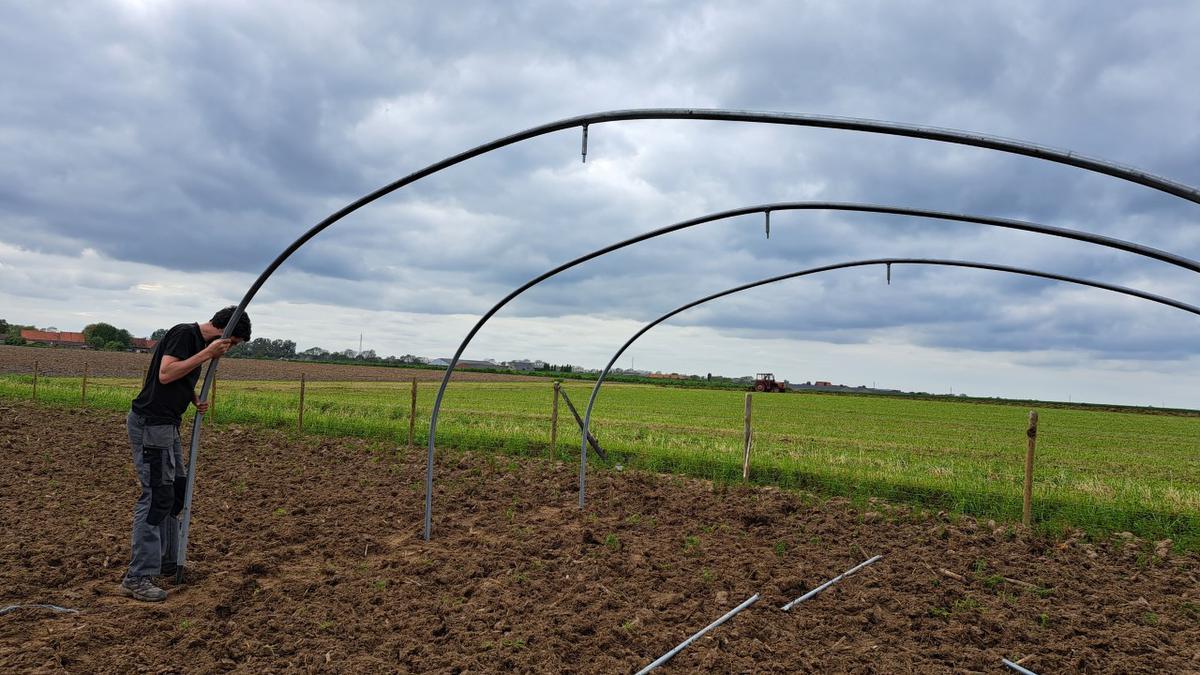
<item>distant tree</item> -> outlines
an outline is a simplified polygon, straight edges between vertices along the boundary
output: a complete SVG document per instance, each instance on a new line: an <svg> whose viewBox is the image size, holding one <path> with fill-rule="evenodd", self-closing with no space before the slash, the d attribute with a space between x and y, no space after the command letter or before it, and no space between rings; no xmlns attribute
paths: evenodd
<svg viewBox="0 0 1200 675"><path fill-rule="evenodd" d="M364 360L373 361L378 360L376 353L373 349L369 349L359 354L359 358Z"/></svg>
<svg viewBox="0 0 1200 675"><path fill-rule="evenodd" d="M296 354L294 341L289 340L261 338L256 338L250 342L237 345L226 354L235 358L251 358L274 359L294 358Z"/></svg>
<svg viewBox="0 0 1200 675"><path fill-rule="evenodd" d="M326 350L318 346L314 346L299 353L299 356L309 359L316 360L320 360L328 358L330 353Z"/></svg>
<svg viewBox="0 0 1200 675"><path fill-rule="evenodd" d="M86 342L97 349L115 349L109 345L116 342L115 350L123 350L129 348L132 338L131 334L126 330L102 322L85 326L83 333Z"/></svg>
<svg viewBox="0 0 1200 675"><path fill-rule="evenodd" d="M157 342L165 336L169 329L159 328L152 332L149 339Z"/></svg>
<svg viewBox="0 0 1200 675"><path fill-rule="evenodd" d="M353 349L347 349L339 352L339 356L349 359L354 359L358 353Z"/></svg>
<svg viewBox="0 0 1200 675"><path fill-rule="evenodd" d="M104 344L102 348L107 351L123 351L127 349L128 345L115 340L113 340Z"/></svg>
<svg viewBox="0 0 1200 675"><path fill-rule="evenodd" d="M280 339L271 340L268 357L277 359L290 358L294 358L296 354L296 345L295 341Z"/></svg>
<svg viewBox="0 0 1200 675"><path fill-rule="evenodd" d="M6 336L9 332L10 328L10 324L4 319L0 319L0 337Z"/></svg>
<svg viewBox="0 0 1200 675"><path fill-rule="evenodd" d="M26 340L20 336L19 332L15 332L6 336L4 340L4 344L9 345L21 346L26 344Z"/></svg>

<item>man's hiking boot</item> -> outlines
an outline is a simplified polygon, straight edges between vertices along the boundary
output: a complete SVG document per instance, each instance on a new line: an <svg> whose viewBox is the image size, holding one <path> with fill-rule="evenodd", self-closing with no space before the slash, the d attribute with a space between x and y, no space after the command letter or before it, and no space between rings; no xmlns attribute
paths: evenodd
<svg viewBox="0 0 1200 675"><path fill-rule="evenodd" d="M154 584L149 577L141 577L129 578L127 577L121 582L120 587L122 593L139 601L152 602L159 602L165 600L167 596L166 592Z"/></svg>

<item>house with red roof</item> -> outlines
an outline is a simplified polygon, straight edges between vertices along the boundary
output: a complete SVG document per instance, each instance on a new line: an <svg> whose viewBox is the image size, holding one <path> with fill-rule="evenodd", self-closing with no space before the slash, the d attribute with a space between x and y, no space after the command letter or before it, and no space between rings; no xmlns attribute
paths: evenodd
<svg viewBox="0 0 1200 675"><path fill-rule="evenodd" d="M84 348L88 346L82 332L57 332L28 329L22 329L20 335L28 342L56 346L76 348Z"/></svg>

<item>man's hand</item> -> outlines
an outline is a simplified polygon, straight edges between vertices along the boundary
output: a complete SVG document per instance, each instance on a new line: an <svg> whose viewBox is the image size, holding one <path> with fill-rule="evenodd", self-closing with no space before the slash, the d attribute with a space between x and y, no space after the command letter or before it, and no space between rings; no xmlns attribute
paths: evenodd
<svg viewBox="0 0 1200 675"><path fill-rule="evenodd" d="M215 340L206 347L204 351L208 352L211 359L216 359L222 357L233 345L233 339L229 338L225 338Z"/></svg>
<svg viewBox="0 0 1200 675"><path fill-rule="evenodd" d="M209 408L210 404L208 401L200 401L197 395L193 393L193 403L197 410L202 414L206 413Z"/></svg>

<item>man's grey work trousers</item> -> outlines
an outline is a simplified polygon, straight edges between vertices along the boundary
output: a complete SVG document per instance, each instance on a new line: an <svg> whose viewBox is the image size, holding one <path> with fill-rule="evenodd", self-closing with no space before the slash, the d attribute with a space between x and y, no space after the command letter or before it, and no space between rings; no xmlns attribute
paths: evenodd
<svg viewBox="0 0 1200 675"><path fill-rule="evenodd" d="M131 546L131 561L126 577L131 578L160 575L163 563L177 563L178 523L176 518L182 510L186 475L178 429L175 425L147 425L145 418L131 411L127 418L127 427L134 465L141 488L141 493L134 507Z"/></svg>

